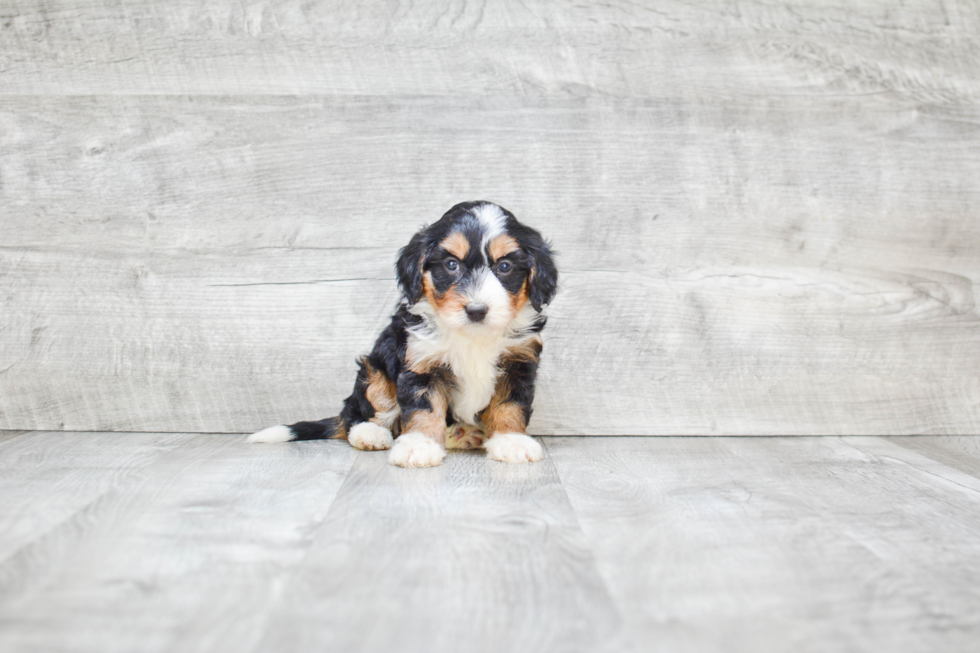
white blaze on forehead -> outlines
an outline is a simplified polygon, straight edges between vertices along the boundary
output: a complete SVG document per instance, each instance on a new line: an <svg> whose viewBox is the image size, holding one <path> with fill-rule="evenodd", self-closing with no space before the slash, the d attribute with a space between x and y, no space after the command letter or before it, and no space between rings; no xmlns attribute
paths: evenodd
<svg viewBox="0 0 980 653"><path fill-rule="evenodd" d="M510 296L497 277L487 268L483 268L474 282L473 289L466 295L470 302L478 304L485 304L488 308L488 315L486 321L488 325L503 327L513 317L509 314L510 306Z"/></svg>
<svg viewBox="0 0 980 653"><path fill-rule="evenodd" d="M485 258L487 246L492 239L500 235L505 233L506 217L497 205L486 203L475 207L473 211L480 223L482 231L481 253Z"/></svg>

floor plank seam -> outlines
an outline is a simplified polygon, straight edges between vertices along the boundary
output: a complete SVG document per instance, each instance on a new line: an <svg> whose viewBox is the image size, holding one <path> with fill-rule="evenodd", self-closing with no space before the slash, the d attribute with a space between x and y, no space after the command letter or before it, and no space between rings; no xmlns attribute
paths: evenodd
<svg viewBox="0 0 980 653"><path fill-rule="evenodd" d="M636 650L635 637L634 633L630 630L626 616L613 592L609 579L602 572L601 567L598 563L598 555L593 542L584 528L579 514L567 491L565 481L561 474L559 466L554 463L547 442L548 437L538 437L541 442L549 463L553 468L564 498L574 518L576 527L581 534L588 547L590 562L602 584L603 588L613 607L620 622L624 639L627 646L627 650L632 651Z"/></svg>

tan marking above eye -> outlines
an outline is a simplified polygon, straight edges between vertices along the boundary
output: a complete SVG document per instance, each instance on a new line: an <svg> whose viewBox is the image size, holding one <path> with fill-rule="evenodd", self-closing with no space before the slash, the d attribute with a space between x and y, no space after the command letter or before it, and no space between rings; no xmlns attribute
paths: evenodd
<svg viewBox="0 0 980 653"><path fill-rule="evenodd" d="M469 251L469 241L462 232L454 232L441 242L441 247L452 255L461 260L465 258Z"/></svg>
<svg viewBox="0 0 980 653"><path fill-rule="evenodd" d="M488 245L488 251L492 260L495 261L519 249L519 245L515 239L507 234L504 234L492 239Z"/></svg>

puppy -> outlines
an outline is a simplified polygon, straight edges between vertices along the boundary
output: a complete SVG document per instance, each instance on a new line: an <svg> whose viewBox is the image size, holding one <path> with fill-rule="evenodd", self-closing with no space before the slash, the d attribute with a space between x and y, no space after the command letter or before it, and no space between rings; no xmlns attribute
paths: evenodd
<svg viewBox="0 0 980 653"><path fill-rule="evenodd" d="M484 448L491 459L506 462L535 462L542 458L541 446L526 434L546 320L543 311L557 291L558 274L549 246L537 231L522 224L507 210L490 202L468 202L455 205L438 222L418 232L400 252L395 269L403 296L388 326L378 338L371 353L358 359L359 369L352 394L346 399L340 415L318 421L271 427L250 436L249 442L275 442L346 437L354 448L365 450L390 450L389 463L404 467L440 466L448 448Z"/></svg>

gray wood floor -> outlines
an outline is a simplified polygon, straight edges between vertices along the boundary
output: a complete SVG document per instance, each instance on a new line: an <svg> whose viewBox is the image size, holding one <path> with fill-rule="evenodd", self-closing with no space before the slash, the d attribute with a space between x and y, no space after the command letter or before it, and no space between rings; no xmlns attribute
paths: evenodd
<svg viewBox="0 0 980 653"><path fill-rule="evenodd" d="M246 447L240 435L20 432L0 432L0 651L26 651L622 651L975 651L980 640L980 440L956 436L883 437L701 438L666 437L542 438L548 455L539 465L513 466L490 462L475 452L453 452L439 469L407 470L387 466L383 453L357 452L341 441Z"/></svg>

